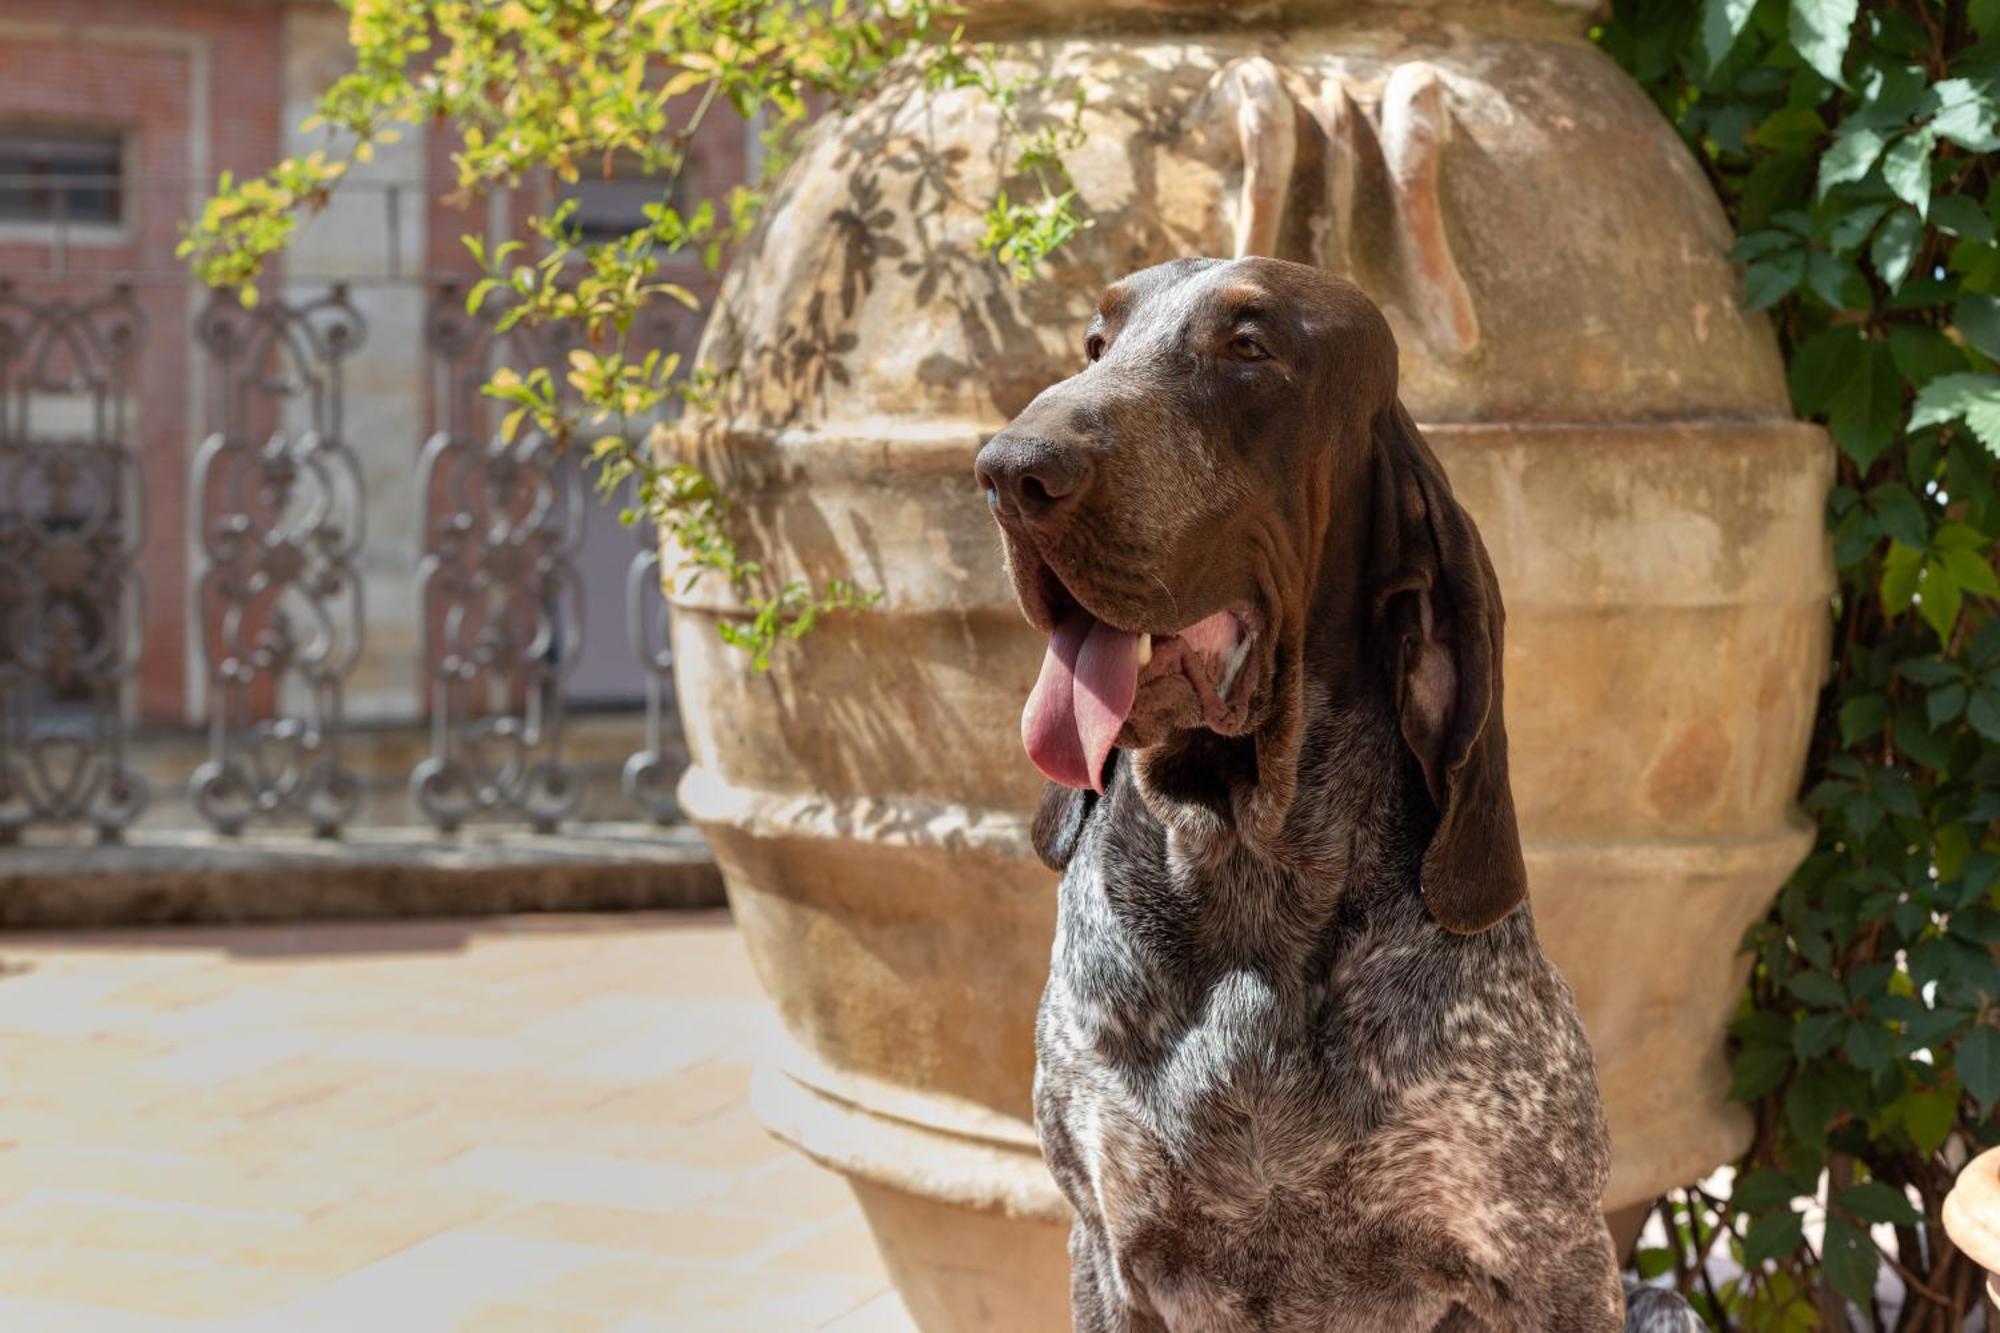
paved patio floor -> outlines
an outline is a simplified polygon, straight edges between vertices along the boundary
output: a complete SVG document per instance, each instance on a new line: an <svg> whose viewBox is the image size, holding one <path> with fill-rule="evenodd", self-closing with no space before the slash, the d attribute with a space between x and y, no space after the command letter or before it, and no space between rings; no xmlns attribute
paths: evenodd
<svg viewBox="0 0 2000 1333"><path fill-rule="evenodd" d="M16 1331L198 1329L412 1333L620 1333L910 1330L845 1186L764 1135L744 1103L750 1060L773 1032L734 930L716 913L0 935L0 1330Z"/></svg>

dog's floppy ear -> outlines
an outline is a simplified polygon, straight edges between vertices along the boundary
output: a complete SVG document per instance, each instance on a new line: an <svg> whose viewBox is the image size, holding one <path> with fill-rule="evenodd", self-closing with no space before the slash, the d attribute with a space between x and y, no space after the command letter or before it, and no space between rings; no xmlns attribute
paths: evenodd
<svg viewBox="0 0 2000 1333"><path fill-rule="evenodd" d="M1441 925L1457 933L1481 932L1505 918L1526 897L1526 877L1509 784L1501 680L1504 613L1495 576L1476 528L1455 499L1434 456L1399 401L1379 415L1375 424L1374 612L1379 641L1385 645L1402 735L1420 765L1439 819L1421 866L1421 887L1427 905Z"/></svg>
<svg viewBox="0 0 2000 1333"><path fill-rule="evenodd" d="M1073 788L1051 781L1046 783L1031 825L1031 842L1038 857L1048 868L1063 872L1073 855L1098 795L1093 790Z"/></svg>

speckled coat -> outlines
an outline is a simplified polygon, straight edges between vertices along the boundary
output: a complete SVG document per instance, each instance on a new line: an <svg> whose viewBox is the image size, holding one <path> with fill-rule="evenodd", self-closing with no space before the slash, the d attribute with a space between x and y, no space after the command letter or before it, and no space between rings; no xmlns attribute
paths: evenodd
<svg viewBox="0 0 2000 1333"><path fill-rule="evenodd" d="M1396 347L1384 315L1353 285L1299 264L1253 259L1178 261L1134 274L1106 291L1085 338L1086 370L1046 391L981 450L977 466L1025 615L1046 633L1081 610L1108 633L1172 642L1180 629L1226 609L1241 628L1250 664L1238 687L1144 671L1099 792L1050 783L1033 826L1037 851L1064 872L1050 977L1039 1015L1036 1114L1046 1160L1073 1207L1073 1311L1082 1333L1430 1333L1599 1333L1699 1329L1683 1302L1647 1296L1628 1316L1600 1206L1609 1153L1593 1063L1569 991L1536 942L1508 777L1501 674L1504 610L1484 544L1396 393Z"/></svg>
<svg viewBox="0 0 2000 1333"><path fill-rule="evenodd" d="M1543 957L1525 906L1483 934L1451 935L1434 922L1416 886L1429 812L1415 807L1393 727L1330 712L1308 730L1316 772L1305 782L1282 858L1246 846L1194 847L1150 815L1128 762L1082 821L1061 889L1058 934L1038 1026L1037 1121L1047 1161L1078 1215L1072 1245L1075 1316L1079 1330L1428 1330L1460 1306L1460 1328L1602 1331L1620 1327L1620 1293L1600 1212L1609 1159L1592 1060L1565 984Z"/></svg>

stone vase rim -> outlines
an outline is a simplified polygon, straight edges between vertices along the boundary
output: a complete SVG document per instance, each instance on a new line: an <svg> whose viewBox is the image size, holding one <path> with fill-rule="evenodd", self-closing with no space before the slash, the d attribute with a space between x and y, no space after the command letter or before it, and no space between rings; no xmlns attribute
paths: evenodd
<svg viewBox="0 0 2000 1333"><path fill-rule="evenodd" d="M1061 36L1156 30L1188 35L1371 21L1392 24L1428 19L1458 23L1475 30L1504 32L1515 28L1538 35L1566 29L1581 38L1598 6L1595 0L1372 0L1222 0L1118 0L960 0L959 20L973 36Z"/></svg>

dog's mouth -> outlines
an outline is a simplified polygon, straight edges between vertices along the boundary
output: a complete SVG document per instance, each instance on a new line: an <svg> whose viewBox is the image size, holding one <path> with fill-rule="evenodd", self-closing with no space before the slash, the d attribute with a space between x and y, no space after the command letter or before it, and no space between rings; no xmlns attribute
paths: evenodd
<svg viewBox="0 0 2000 1333"><path fill-rule="evenodd" d="M1157 715L1185 707L1191 693L1204 725L1223 734L1239 734L1246 725L1256 673L1251 661L1257 640L1257 617L1248 605L1225 608L1170 633L1124 630L1094 615L1044 567L1047 618L1054 623L1041 671L1022 716L1023 742L1032 761L1047 778L1067 786L1101 791L1106 761L1123 736L1128 745L1158 738L1134 734Z"/></svg>

